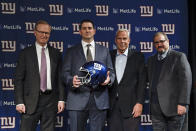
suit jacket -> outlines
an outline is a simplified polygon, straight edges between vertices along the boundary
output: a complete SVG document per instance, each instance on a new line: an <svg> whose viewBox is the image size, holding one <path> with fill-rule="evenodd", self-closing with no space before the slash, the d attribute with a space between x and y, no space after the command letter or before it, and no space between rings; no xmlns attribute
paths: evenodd
<svg viewBox="0 0 196 131"><path fill-rule="evenodd" d="M110 99L111 109L112 110L114 105L116 101L116 95L118 92L118 100L120 104L120 109L122 113L123 117L131 117L134 105L137 103L143 104L145 95L146 81L146 76L144 64L145 63L143 54L134 51L129 49L128 54L127 62L125 68L124 73L121 80L119 84L118 85L117 78L115 78L115 81L113 85L109 90ZM115 62L116 58L117 50L112 50L111 53L112 61L115 68Z"/></svg>
<svg viewBox="0 0 196 131"><path fill-rule="evenodd" d="M20 52L15 74L15 103L18 104L25 104L27 114L31 114L35 112L39 100L40 90L40 77L38 61L37 57L36 48L34 44L33 46L25 48L25 49ZM52 93L51 97L53 97L51 103L54 103L54 106L57 106L57 102L60 101L64 101L64 90L62 85L62 81L58 78L60 78L59 71L60 73L61 59L61 55L59 51L48 45L48 49L49 53L51 70L51 77Z"/></svg>
<svg viewBox="0 0 196 131"><path fill-rule="evenodd" d="M177 106L178 104L183 105L188 105L190 102L190 95L192 80L192 76L190 66L184 53L178 52L173 50L169 50L161 69L160 76L158 79L158 83L156 87L157 89L158 98L161 109L163 113L167 116L173 116L177 115ZM157 54L153 56L151 56L148 60L148 76L150 92L151 92L152 88L152 81L154 73L155 63L155 62L157 58Z"/></svg>
<svg viewBox="0 0 196 131"><path fill-rule="evenodd" d="M86 60L83 49L82 44L76 44L78 45L72 47L67 50L65 55L63 64L62 73L63 80L66 85L67 88L68 86L67 103L66 108L69 110L83 110L86 106L88 102L90 94L90 89L84 85L83 85L78 88L74 88L73 85L73 76L76 75L80 76L81 75L79 70L82 65L86 63ZM101 62L107 66L110 72L110 76L111 82L112 84L114 80L114 75L113 68L110 55L108 49L100 45L96 44L95 45L95 61L97 61ZM97 108L102 110L103 109L107 109L109 108L108 87L106 86L99 86L99 89L94 91L94 97Z"/></svg>

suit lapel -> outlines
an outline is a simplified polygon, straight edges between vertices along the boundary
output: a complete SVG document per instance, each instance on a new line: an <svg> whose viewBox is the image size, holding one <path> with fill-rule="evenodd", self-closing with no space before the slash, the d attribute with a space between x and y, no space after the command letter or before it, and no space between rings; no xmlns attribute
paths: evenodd
<svg viewBox="0 0 196 131"><path fill-rule="evenodd" d="M77 55L81 56L81 59L85 64L86 60L83 48L81 42L79 45L78 43L77 50L79 54Z"/></svg>
<svg viewBox="0 0 196 131"><path fill-rule="evenodd" d="M96 43L95 46L95 56L94 60L96 61L99 56L99 54L97 53L101 52L99 46L98 47Z"/></svg>
<svg viewBox="0 0 196 131"><path fill-rule="evenodd" d="M111 56L113 66L115 75L116 75L116 67L115 69L116 65L116 58L117 50L113 50L115 51L112 51ZM116 76L115 79L114 84L118 85L117 78Z"/></svg>
<svg viewBox="0 0 196 131"><path fill-rule="evenodd" d="M32 53L31 54L32 58L31 56L32 60L32 65L33 63L35 70L34 68L35 71L35 73L36 71L38 75L39 73L39 66L38 62L37 53L35 45L32 46ZM39 74L39 76L40 76L40 75Z"/></svg>
<svg viewBox="0 0 196 131"><path fill-rule="evenodd" d="M50 46L48 44L47 48L48 46L48 50L50 62L51 74L51 85L53 85L53 82L54 78L53 80L54 76L54 72L53 74L54 70L54 66L53 62L54 64L53 60L54 62L53 57L54 55Z"/></svg>
<svg viewBox="0 0 196 131"><path fill-rule="evenodd" d="M127 60L124 71L123 75L119 84L122 82L125 75L127 71L128 69L129 71L130 63L132 60L131 61L132 58L131 57L133 52L129 49L128 52Z"/></svg>
<svg viewBox="0 0 196 131"><path fill-rule="evenodd" d="M152 77L148 79L152 81L149 81L151 84L153 79L155 72L154 74L155 69L154 71L155 67L155 65L157 57L157 54L155 54L152 58L152 59L149 64L151 65L147 65L150 67L149 73L150 72L151 75L149 76Z"/></svg>

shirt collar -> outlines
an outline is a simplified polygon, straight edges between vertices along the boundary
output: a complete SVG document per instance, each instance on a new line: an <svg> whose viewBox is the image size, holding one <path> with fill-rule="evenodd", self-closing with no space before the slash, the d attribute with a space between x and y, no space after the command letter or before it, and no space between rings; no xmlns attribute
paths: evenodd
<svg viewBox="0 0 196 131"><path fill-rule="evenodd" d="M81 42L83 47L86 47L89 43L86 42L82 40L82 42ZM94 40L90 42L91 46L94 47L95 47L95 43Z"/></svg>
<svg viewBox="0 0 196 131"><path fill-rule="evenodd" d="M158 57L161 56L162 56L162 60L163 59L166 57L169 50L170 49L166 50L163 54L159 54L158 52Z"/></svg>
<svg viewBox="0 0 196 131"><path fill-rule="evenodd" d="M36 40L35 44L36 42L35 46L36 44L36 48L42 49L43 48ZM43 47L46 49L47 49L47 44Z"/></svg>
<svg viewBox="0 0 196 131"><path fill-rule="evenodd" d="M117 56L121 55L128 56L128 47L123 54L120 54L118 50L117 51Z"/></svg>

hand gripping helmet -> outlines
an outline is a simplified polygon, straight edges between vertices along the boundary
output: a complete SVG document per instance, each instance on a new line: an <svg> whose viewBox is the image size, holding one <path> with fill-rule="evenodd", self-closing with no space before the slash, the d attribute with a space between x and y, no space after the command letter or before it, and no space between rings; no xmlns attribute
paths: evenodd
<svg viewBox="0 0 196 131"><path fill-rule="evenodd" d="M85 75L82 77L78 77L78 80L79 78L83 86L83 84L88 84L86 85L92 86L99 85L99 84L104 82L106 80L107 76L107 68L103 63L96 61L91 61L86 63L80 68L80 72L81 72Z"/></svg>

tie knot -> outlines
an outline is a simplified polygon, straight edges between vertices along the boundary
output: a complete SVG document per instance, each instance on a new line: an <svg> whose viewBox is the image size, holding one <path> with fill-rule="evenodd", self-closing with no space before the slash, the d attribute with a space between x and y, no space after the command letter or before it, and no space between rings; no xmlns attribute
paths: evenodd
<svg viewBox="0 0 196 131"><path fill-rule="evenodd" d="M158 55L158 60L162 60L163 58L163 56L162 55Z"/></svg>
<svg viewBox="0 0 196 131"><path fill-rule="evenodd" d="M87 48L89 48L91 45L92 44L87 44Z"/></svg>
<svg viewBox="0 0 196 131"><path fill-rule="evenodd" d="M45 49L46 48L42 47L42 51L45 51Z"/></svg>

